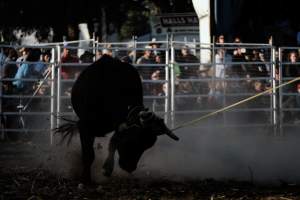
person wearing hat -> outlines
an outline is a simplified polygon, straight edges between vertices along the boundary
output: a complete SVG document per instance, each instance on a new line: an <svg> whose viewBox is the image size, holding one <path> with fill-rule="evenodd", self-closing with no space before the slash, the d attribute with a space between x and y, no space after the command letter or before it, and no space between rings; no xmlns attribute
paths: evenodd
<svg viewBox="0 0 300 200"><path fill-rule="evenodd" d="M151 64L155 64L154 59L153 61L151 46L147 45L148 46L145 46L144 54L140 57L138 58L137 62L138 66L140 64L145 66L139 66L137 67L143 79L150 79L151 74L151 66L146 66L144 65Z"/></svg>
<svg viewBox="0 0 300 200"><path fill-rule="evenodd" d="M16 63L17 61L17 66L20 67L22 63L20 63L26 61L27 55L28 57L29 49L24 47L23 47L20 49L19 50L20 55L21 53L20 57L17 58Z"/></svg>
<svg viewBox="0 0 300 200"><path fill-rule="evenodd" d="M186 45L184 45L181 49L181 54L176 61L180 62L178 63L184 63L182 64L180 64L180 72L181 70L180 78L185 79L198 77L198 66L193 66L188 64L183 64L185 63L190 63L192 64L199 63L199 61L197 57L191 54L189 47Z"/></svg>
<svg viewBox="0 0 300 200"><path fill-rule="evenodd" d="M150 41L152 42L148 45L154 50L152 51L155 56L160 55L161 55L161 52L158 50L156 49L160 48L161 44L162 43L158 43L156 40L156 38L154 38Z"/></svg>

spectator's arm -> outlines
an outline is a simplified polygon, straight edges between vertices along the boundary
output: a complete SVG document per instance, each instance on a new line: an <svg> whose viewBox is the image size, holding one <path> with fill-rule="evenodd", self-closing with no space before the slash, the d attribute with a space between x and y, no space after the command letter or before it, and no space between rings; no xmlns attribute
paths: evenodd
<svg viewBox="0 0 300 200"><path fill-rule="evenodd" d="M22 64L19 68L14 78L17 79L13 81L13 85L14 85L18 88L22 88L23 84L23 81L21 79L25 77L25 76L28 71L28 67L24 66L27 64Z"/></svg>

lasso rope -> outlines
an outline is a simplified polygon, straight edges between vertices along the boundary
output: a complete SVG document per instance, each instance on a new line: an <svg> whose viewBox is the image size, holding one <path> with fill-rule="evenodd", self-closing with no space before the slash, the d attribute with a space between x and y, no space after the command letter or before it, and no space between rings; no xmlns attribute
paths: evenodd
<svg viewBox="0 0 300 200"><path fill-rule="evenodd" d="M208 118L221 112L223 112L241 104L242 104L270 92L274 89L276 90L282 87L290 84L299 80L300 80L300 77L295 78L287 82L282 84L275 87L272 87L262 92L247 98L230 105L213 112L207 114L199 118L197 118L193 120L186 122L172 129L172 131L178 130L179 129L196 123L207 118Z"/></svg>

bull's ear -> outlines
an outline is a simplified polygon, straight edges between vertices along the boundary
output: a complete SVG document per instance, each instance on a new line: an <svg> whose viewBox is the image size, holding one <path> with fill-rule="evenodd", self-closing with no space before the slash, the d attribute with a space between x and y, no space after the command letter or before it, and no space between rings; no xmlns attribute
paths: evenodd
<svg viewBox="0 0 300 200"><path fill-rule="evenodd" d="M143 110L143 111L148 112L149 110L149 108L145 107Z"/></svg>
<svg viewBox="0 0 300 200"><path fill-rule="evenodd" d="M126 131L124 130L128 129L128 125L125 123L121 123L118 128L118 131L121 132Z"/></svg>
<svg viewBox="0 0 300 200"><path fill-rule="evenodd" d="M148 120L152 118L154 114L152 112L146 111L140 111L139 113L139 117L143 119L144 120Z"/></svg>

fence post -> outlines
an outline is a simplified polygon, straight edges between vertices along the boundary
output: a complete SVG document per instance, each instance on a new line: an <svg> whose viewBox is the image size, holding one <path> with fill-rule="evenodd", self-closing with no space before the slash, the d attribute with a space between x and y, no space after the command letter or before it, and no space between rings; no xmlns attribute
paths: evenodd
<svg viewBox="0 0 300 200"><path fill-rule="evenodd" d="M170 100L169 97L170 99L169 91L170 85L169 66L170 68L169 63L170 63L169 58L169 45L168 42L165 50L165 78L167 86L167 91L165 98L165 110L164 108L165 115L164 113L165 122L168 123L169 119L169 104ZM164 82L163 84L165 84Z"/></svg>
<svg viewBox="0 0 300 200"><path fill-rule="evenodd" d="M51 51L52 57L50 62L52 63L51 66L51 91L50 110L51 114L50 121L50 145L54 144L53 143L53 135L52 131L55 127L55 67L58 63L55 62L55 48L52 48Z"/></svg>
<svg viewBox="0 0 300 200"><path fill-rule="evenodd" d="M133 45L134 51L132 63L135 64L136 64L137 56L136 50L137 46L137 37L135 36L132 37L133 43Z"/></svg>
<svg viewBox="0 0 300 200"><path fill-rule="evenodd" d="M175 62L175 52L173 40L173 37L171 37L170 41L171 55L170 72L170 92L168 92L170 97L171 106L170 110L171 120L171 127L174 128L175 126L175 74L174 70Z"/></svg>
<svg viewBox="0 0 300 200"><path fill-rule="evenodd" d="M3 87L2 78L4 71L2 63L0 63L0 115L1 113L0 118L0 123L1 135L1 139L4 139L5 135L5 132L3 130L4 127L1 126L3 125L2 118L3 111L2 108L2 100L3 96L2 98L3 93L2 88Z"/></svg>
<svg viewBox="0 0 300 200"><path fill-rule="evenodd" d="M61 103L61 66L62 68L61 61L61 49L59 45L56 46L57 52L57 83L56 102L56 113L57 119L56 126L57 128L60 124L60 119Z"/></svg>
<svg viewBox="0 0 300 200"><path fill-rule="evenodd" d="M273 133L276 133L276 127L278 123L277 122L277 108L276 91L276 57L276 51L275 47L271 46L271 63L272 71L271 69L272 75L271 73L272 83L272 89L273 87L272 94L272 99L271 97L272 103L272 122L273 129L275 132Z"/></svg>
<svg viewBox="0 0 300 200"><path fill-rule="evenodd" d="M96 59L96 49L97 45L96 47L97 44L95 32L93 32L93 39L92 43L93 47L93 53L94 55L93 60L95 63Z"/></svg>
<svg viewBox="0 0 300 200"><path fill-rule="evenodd" d="M283 107L282 102L283 104L283 94L282 87L280 87L279 90L279 134L282 135L283 131L283 110L282 112ZM284 50L280 47L278 50L279 61L278 66L279 64L279 83L277 84L281 85L282 83L282 66L283 68L282 61L282 50Z"/></svg>

